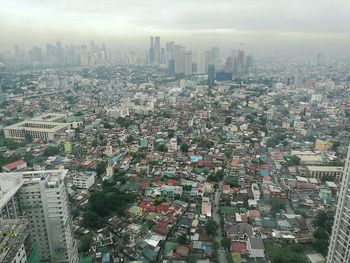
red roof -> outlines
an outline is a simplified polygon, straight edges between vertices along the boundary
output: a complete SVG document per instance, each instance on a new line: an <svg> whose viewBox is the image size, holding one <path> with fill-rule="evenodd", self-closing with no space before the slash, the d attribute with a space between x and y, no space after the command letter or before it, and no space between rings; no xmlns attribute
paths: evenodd
<svg viewBox="0 0 350 263"><path fill-rule="evenodd" d="M250 218L251 217L260 217L260 211L256 210L249 210L248 214Z"/></svg>
<svg viewBox="0 0 350 263"><path fill-rule="evenodd" d="M177 182L175 180L171 179L167 179L166 181L166 185L175 186L177 185Z"/></svg>
<svg viewBox="0 0 350 263"><path fill-rule="evenodd" d="M159 222L156 226L156 231L161 234L166 235L168 234L168 224L165 222Z"/></svg>
<svg viewBox="0 0 350 263"><path fill-rule="evenodd" d="M144 200L140 202L138 206L142 209L143 212L153 212L157 209L155 208L157 207L153 206L153 202L148 200Z"/></svg>
<svg viewBox="0 0 350 263"><path fill-rule="evenodd" d="M231 251L234 252L240 252L238 253L246 252L247 250L247 244L244 242L231 242Z"/></svg>
<svg viewBox="0 0 350 263"><path fill-rule="evenodd" d="M145 182L140 183L140 187L143 188L145 188L149 186L150 184L150 183L145 181Z"/></svg>
<svg viewBox="0 0 350 263"><path fill-rule="evenodd" d="M18 167L18 166L26 164L26 162L22 160L17 160L17 161L10 163L2 167L5 168L7 170L12 170Z"/></svg>

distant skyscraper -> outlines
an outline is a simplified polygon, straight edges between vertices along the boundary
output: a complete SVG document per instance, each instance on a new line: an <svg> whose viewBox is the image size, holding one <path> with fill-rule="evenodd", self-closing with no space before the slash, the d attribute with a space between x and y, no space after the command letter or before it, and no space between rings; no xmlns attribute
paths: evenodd
<svg viewBox="0 0 350 263"><path fill-rule="evenodd" d="M245 55L245 53L243 49L243 44L241 44L241 48L238 51L237 58L238 68L238 72L240 73L244 71Z"/></svg>
<svg viewBox="0 0 350 263"><path fill-rule="evenodd" d="M173 41L169 42L166 42L166 46L165 51L166 61L171 60L169 59L174 59L174 48L175 42Z"/></svg>
<svg viewBox="0 0 350 263"><path fill-rule="evenodd" d="M5 65L1 63L0 64L0 103L1 103L7 99L6 94L3 93L2 86L2 71L6 70L5 69Z"/></svg>
<svg viewBox="0 0 350 263"><path fill-rule="evenodd" d="M171 74L175 74L175 60L173 59L169 59L168 62L168 72Z"/></svg>
<svg viewBox="0 0 350 263"><path fill-rule="evenodd" d="M230 57L227 57L225 62L224 69L228 72L233 72L233 68L234 60L232 56L228 56Z"/></svg>
<svg viewBox="0 0 350 263"><path fill-rule="evenodd" d="M345 166L343 171L343 175L342 180L340 191L338 196L338 200L330 242L329 247L327 259L327 263L341 263L350 262L350 197L350 144L348 150Z"/></svg>
<svg viewBox="0 0 350 263"><path fill-rule="evenodd" d="M220 64L220 51L219 47L212 47L211 50L212 55L212 59L211 63L215 65L216 68L219 68Z"/></svg>
<svg viewBox="0 0 350 263"><path fill-rule="evenodd" d="M154 38L152 35L150 38L150 45L149 56L150 64L154 64L155 62L155 51Z"/></svg>
<svg viewBox="0 0 350 263"><path fill-rule="evenodd" d="M154 53L155 51L155 62L158 64L160 64L161 55L160 42L160 38L161 37L157 36L155 38Z"/></svg>
<svg viewBox="0 0 350 263"><path fill-rule="evenodd" d="M174 51L175 69L175 73L178 74L184 74L185 72L185 47L179 45L175 45L174 47Z"/></svg>
<svg viewBox="0 0 350 263"><path fill-rule="evenodd" d="M248 72L252 69L253 65L253 57L252 55L248 55L247 57L246 55L245 64L245 68L246 72Z"/></svg>
<svg viewBox="0 0 350 263"><path fill-rule="evenodd" d="M205 55L205 53L204 52L200 52L197 56L197 73L200 74L205 74L206 72Z"/></svg>
<svg viewBox="0 0 350 263"><path fill-rule="evenodd" d="M59 42L56 42L56 61L58 65L63 65L64 63L64 51L62 47L61 42L57 41ZM94 45L92 41L92 46Z"/></svg>
<svg viewBox="0 0 350 263"><path fill-rule="evenodd" d="M214 85L215 75L215 65L213 64L209 64L208 67L208 86L211 87L212 87L213 83Z"/></svg>
<svg viewBox="0 0 350 263"><path fill-rule="evenodd" d="M185 53L185 75L190 75L194 72L191 71L193 70L192 67L192 53L193 52L189 51Z"/></svg>
<svg viewBox="0 0 350 263"><path fill-rule="evenodd" d="M82 45L80 51L80 65L83 66L88 66L88 58L87 47L86 45Z"/></svg>

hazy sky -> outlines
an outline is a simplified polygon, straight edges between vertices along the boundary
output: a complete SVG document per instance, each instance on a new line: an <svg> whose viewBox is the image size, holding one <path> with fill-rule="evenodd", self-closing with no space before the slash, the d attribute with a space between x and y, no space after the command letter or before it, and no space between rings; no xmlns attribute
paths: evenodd
<svg viewBox="0 0 350 263"><path fill-rule="evenodd" d="M11 47L16 43L20 45L40 45L58 40L68 43L80 43L92 40L123 46L129 45L134 47L148 45L149 35L160 35L162 40L174 40L192 48L204 48L214 45L227 47L236 46L241 42L257 51L292 48L297 49L308 49L312 47L316 49L342 50L347 51L350 47L350 0L19 0L0 0L0 48Z"/></svg>

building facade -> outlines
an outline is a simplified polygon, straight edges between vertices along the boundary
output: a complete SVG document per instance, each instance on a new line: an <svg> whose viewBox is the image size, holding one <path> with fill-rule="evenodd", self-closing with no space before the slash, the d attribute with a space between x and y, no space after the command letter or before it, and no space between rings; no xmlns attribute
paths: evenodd
<svg viewBox="0 0 350 263"><path fill-rule="evenodd" d="M8 217L17 218L21 215L28 219L32 242L38 245L40 254L41 262L53 262L51 263L61 262L74 263L79 261L76 241L74 238L71 217L69 211L68 197L65 184L65 180L68 170L50 170L46 171L34 171L26 172L0 173L0 185L3 190L3 196L1 199L2 210L1 211L3 217ZM17 197L19 200L19 207L15 206Z"/></svg>
<svg viewBox="0 0 350 263"><path fill-rule="evenodd" d="M72 123L66 123L59 121L63 121L66 115L62 114L45 114L32 119L23 121L6 127L4 129L5 138L11 139L19 141L24 140L28 137L32 139L53 140L55 135L66 131L72 128Z"/></svg>
<svg viewBox="0 0 350 263"><path fill-rule="evenodd" d="M333 228L328 250L327 263L339 263L350 262L350 147L348 147L348 151L342 179L341 188L338 197L337 209L335 215Z"/></svg>

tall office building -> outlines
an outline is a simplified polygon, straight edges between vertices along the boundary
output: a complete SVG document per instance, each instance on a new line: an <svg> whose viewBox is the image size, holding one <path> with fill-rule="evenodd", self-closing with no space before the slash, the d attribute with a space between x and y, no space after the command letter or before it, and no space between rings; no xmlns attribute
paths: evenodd
<svg viewBox="0 0 350 263"><path fill-rule="evenodd" d="M17 219L24 215L28 219L32 242L38 245L40 253L41 262L62 263L75 263L79 261L77 247L74 237L71 219L68 206L68 197L64 180L67 174L68 170L50 170L46 171L34 171L18 173L0 173L0 185L1 193L0 204L1 218Z"/></svg>
<svg viewBox="0 0 350 263"><path fill-rule="evenodd" d="M83 66L88 66L88 61L89 63L88 58L87 47L86 45L82 45L80 51L80 65Z"/></svg>
<svg viewBox="0 0 350 263"><path fill-rule="evenodd" d="M156 64L160 64L161 56L160 41L160 37L158 36L156 36L155 39L154 49L155 59Z"/></svg>
<svg viewBox="0 0 350 263"><path fill-rule="evenodd" d="M169 59L168 62L168 70L169 74L175 74L175 60L173 59Z"/></svg>
<svg viewBox="0 0 350 263"><path fill-rule="evenodd" d="M185 75L191 75L193 73L192 64L192 52L190 51L186 52L185 53Z"/></svg>
<svg viewBox="0 0 350 263"><path fill-rule="evenodd" d="M350 197L350 144L348 150L345 166L343 171L343 175L340 192L339 191L338 199L337 208L335 216L334 221L329 247L327 259L327 263L341 263L350 262Z"/></svg>
<svg viewBox="0 0 350 263"><path fill-rule="evenodd" d="M185 72L185 47L179 45L175 45L174 47L174 51L175 69L175 73L178 74L184 74Z"/></svg>
<svg viewBox="0 0 350 263"><path fill-rule="evenodd" d="M246 72L250 72L250 71L253 67L253 56L251 55L247 55L245 61L245 70Z"/></svg>
<svg viewBox="0 0 350 263"><path fill-rule="evenodd" d="M209 88L212 87L213 83L214 85L215 77L215 65L213 64L209 64L208 67L208 84Z"/></svg>
<svg viewBox="0 0 350 263"><path fill-rule="evenodd" d="M211 48L212 58L212 62L210 62L214 64L216 68L219 68L220 64L220 51L219 47L213 47Z"/></svg>
<svg viewBox="0 0 350 263"><path fill-rule="evenodd" d="M6 94L3 93L2 85L2 81L1 72L5 70L5 65L1 63L0 64L0 103L2 103L2 102L7 100L7 98Z"/></svg>
<svg viewBox="0 0 350 263"><path fill-rule="evenodd" d="M154 64L155 62L155 51L154 38L152 35L150 38L150 43L149 56L149 60L150 64Z"/></svg>
<svg viewBox="0 0 350 263"><path fill-rule="evenodd" d="M166 54L166 61L171 60L169 59L174 59L174 48L175 42L173 41L169 42L166 42L166 46L165 50Z"/></svg>
<svg viewBox="0 0 350 263"><path fill-rule="evenodd" d="M200 52L197 56L197 73L200 74L205 74L206 72L205 58L205 54L204 52Z"/></svg>

